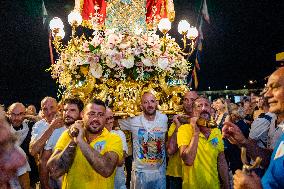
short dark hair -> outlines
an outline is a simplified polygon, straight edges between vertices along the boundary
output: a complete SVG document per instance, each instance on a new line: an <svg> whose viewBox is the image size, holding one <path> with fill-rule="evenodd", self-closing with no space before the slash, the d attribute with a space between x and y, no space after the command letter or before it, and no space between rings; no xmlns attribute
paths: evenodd
<svg viewBox="0 0 284 189"><path fill-rule="evenodd" d="M84 106L84 104L82 100L78 98L66 98L65 100L64 98L63 105L70 104L76 104L80 112L83 110Z"/></svg>
<svg viewBox="0 0 284 189"><path fill-rule="evenodd" d="M104 106L102 107L106 108L106 106L105 102L99 99L93 99L88 103Z"/></svg>

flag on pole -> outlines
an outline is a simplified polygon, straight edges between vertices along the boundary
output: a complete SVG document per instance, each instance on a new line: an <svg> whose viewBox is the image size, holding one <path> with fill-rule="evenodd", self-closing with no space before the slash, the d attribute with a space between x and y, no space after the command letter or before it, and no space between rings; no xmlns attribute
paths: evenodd
<svg viewBox="0 0 284 189"><path fill-rule="evenodd" d="M197 89L198 88L198 84L199 84L197 76L196 67L194 67L192 73L192 75L194 83L194 88Z"/></svg>
<svg viewBox="0 0 284 189"><path fill-rule="evenodd" d="M201 12L202 14L204 19L210 24L210 19L208 9L206 0L203 0L202 8Z"/></svg>
<svg viewBox="0 0 284 189"><path fill-rule="evenodd" d="M198 6L198 11L197 26L199 35L198 36L195 47L196 47L195 57L192 72L191 79L191 83L194 82L194 86L196 90L197 88L199 83L198 80L197 71L201 70L200 69L201 57L203 46L204 35L203 34L202 28L204 25L204 19L209 25L210 23L210 18L207 5L207 1L205 0L201 0L203 1L199 1Z"/></svg>
<svg viewBox="0 0 284 189"><path fill-rule="evenodd" d="M42 2L42 12L43 20L43 24L44 26L47 19L47 15L48 17L47 11L43 0Z"/></svg>

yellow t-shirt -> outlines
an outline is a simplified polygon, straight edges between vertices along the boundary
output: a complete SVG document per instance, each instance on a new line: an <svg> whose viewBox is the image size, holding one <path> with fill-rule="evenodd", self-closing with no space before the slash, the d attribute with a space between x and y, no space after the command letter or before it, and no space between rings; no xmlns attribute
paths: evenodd
<svg viewBox="0 0 284 189"><path fill-rule="evenodd" d="M116 169L110 177L106 178L102 176L93 169L85 157L78 146L76 149L76 154L72 165L69 171L64 175L62 185L62 189L88 189L92 188L109 189L114 188L114 178ZM92 141L90 144L91 147L100 152L101 156L102 155L107 152L111 151L117 153L120 160L123 156L123 151L122 142L119 136L114 133L110 133L105 127L102 134ZM55 147L55 150L63 150L69 143L71 139L66 130L64 132L59 139Z"/></svg>
<svg viewBox="0 0 284 189"><path fill-rule="evenodd" d="M193 189L197 188L208 189L219 189L220 185L218 175L217 164L218 154L224 150L224 146L220 130L217 128L212 129L208 141L202 133L199 134L199 138L196 157L192 166L186 166L183 162L182 166L183 174L183 188L188 189L192 188ZM189 145L192 137L193 137L193 130L191 125L186 124L179 127L177 135L177 140L179 148L184 145Z"/></svg>
<svg viewBox="0 0 284 189"><path fill-rule="evenodd" d="M182 161L180 157L179 151L178 151L173 155L169 156L168 164L167 168L166 175L176 177L182 177ZM172 123L168 131L168 138L172 136L176 127L177 126L173 123Z"/></svg>

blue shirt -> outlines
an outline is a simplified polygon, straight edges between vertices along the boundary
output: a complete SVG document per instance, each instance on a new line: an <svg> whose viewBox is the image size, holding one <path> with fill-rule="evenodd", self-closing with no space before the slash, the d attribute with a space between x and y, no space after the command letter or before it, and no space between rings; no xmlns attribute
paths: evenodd
<svg viewBox="0 0 284 189"><path fill-rule="evenodd" d="M283 189L284 187L284 135L283 133L279 140L277 145L273 152L270 162L269 166L262 179L262 187L265 189Z"/></svg>

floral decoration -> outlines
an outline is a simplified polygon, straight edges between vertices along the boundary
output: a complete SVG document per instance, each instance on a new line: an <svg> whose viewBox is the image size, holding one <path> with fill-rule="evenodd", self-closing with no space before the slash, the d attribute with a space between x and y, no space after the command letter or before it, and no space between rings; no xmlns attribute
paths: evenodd
<svg viewBox="0 0 284 189"><path fill-rule="evenodd" d="M149 81L154 77L163 74L168 78L177 79L185 79L190 70L190 64L181 53L181 49L174 39L169 37L168 35L163 38L159 38L159 36L153 32L149 32L142 34L125 34L112 29L113 30L95 31L91 37L87 39L85 36L75 37L69 41L68 45L60 50L60 56L56 62L56 63L51 66L52 77L57 80L61 87L67 87L71 85L79 85L90 76L91 76L97 79L106 79L123 80L130 79L138 81ZM166 43L166 49L163 48Z"/></svg>

